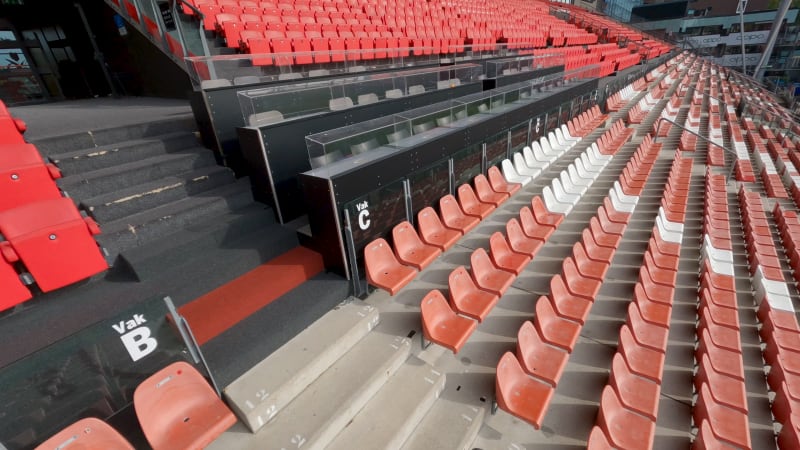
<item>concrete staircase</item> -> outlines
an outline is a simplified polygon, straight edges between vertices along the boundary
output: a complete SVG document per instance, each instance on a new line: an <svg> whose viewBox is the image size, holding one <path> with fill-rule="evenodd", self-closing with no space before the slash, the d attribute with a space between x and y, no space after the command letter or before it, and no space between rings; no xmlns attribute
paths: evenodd
<svg viewBox="0 0 800 450"><path fill-rule="evenodd" d="M251 241L251 255L239 255L238 264L254 266L299 245L295 234L276 223L273 212L266 205L254 203L248 179L237 180L230 169L218 165L213 153L200 145L193 117L187 116L109 129L89 131L44 139L34 142L42 153L50 157L64 173L58 184L76 203L100 224L102 232L97 241L106 249L118 270L127 270L139 281L160 273L167 267L173 269L190 261L193 255L213 255L216 249L236 247L238 243Z"/></svg>

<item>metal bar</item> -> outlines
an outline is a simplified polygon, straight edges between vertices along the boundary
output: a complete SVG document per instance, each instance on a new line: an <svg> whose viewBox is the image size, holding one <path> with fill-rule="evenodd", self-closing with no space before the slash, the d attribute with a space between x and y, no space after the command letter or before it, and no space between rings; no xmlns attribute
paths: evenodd
<svg viewBox="0 0 800 450"><path fill-rule="evenodd" d="M205 358L191 330L190 326L183 316L178 312L169 296L166 296L164 300L170 315L189 352L192 357L195 364L201 363L209 377L212 385L218 396L221 396L221 391Z"/></svg>

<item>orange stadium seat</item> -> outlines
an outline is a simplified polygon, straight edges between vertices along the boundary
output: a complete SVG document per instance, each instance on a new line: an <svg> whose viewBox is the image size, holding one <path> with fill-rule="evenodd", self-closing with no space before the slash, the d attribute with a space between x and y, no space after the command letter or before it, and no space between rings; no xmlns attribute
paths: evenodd
<svg viewBox="0 0 800 450"><path fill-rule="evenodd" d="M92 417L79 420L60 431L36 447L36 450L58 450L75 449L120 450L134 450L134 448L125 438L109 425L99 419Z"/></svg>
<svg viewBox="0 0 800 450"><path fill-rule="evenodd" d="M388 243L383 238L378 238L367 245L364 250L366 276L369 283L385 290L391 295L395 295L401 289L416 277L417 270L412 267L406 266L400 263Z"/></svg>
<svg viewBox="0 0 800 450"><path fill-rule="evenodd" d="M178 361L158 371L139 384L134 393L133 401L136 414L145 436L154 450L182 448L203 448L212 442L235 423L237 419L219 397L203 376L196 369L186 362Z"/></svg>
<svg viewBox="0 0 800 450"><path fill-rule="evenodd" d="M477 326L477 322L468 318L457 315L450 307L447 301L439 290L433 289L421 301L421 311L423 334L426 339L449 349L454 353L458 353Z"/></svg>

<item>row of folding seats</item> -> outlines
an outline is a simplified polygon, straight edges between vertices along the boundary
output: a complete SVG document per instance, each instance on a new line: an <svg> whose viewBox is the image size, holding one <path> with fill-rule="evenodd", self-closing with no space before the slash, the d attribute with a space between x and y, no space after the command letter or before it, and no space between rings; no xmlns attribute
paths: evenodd
<svg viewBox="0 0 800 450"><path fill-rule="evenodd" d="M450 298L449 306L439 290L432 291L423 299L421 304L424 342L434 342L447 348L456 353L466 342L477 324L482 321L510 285L564 219L564 215L548 210L541 197L537 196L532 199L530 207L522 207L518 218L511 218L506 225L506 233L496 232L489 239L490 256L482 247L471 254L471 267L469 271L463 266L453 270L448 279ZM533 143L533 151L528 146L522 151L532 159L539 158L532 167L523 162L522 171L538 170L534 175L524 176L522 180L506 177L507 182L522 185L528 182L577 143L578 139L566 134L560 128ZM583 193L612 158L613 154L603 156L594 144L581 154L560 176L568 186L573 186L573 179L580 181ZM471 200L464 209L484 217L493 210ZM506 200L500 197L480 199L487 203ZM517 153L514 158L518 161L524 157ZM513 175L520 177L519 173L512 167Z"/></svg>
<svg viewBox="0 0 800 450"><path fill-rule="evenodd" d="M32 279L25 277L27 282L35 282L41 291L49 292L93 275L106 269L107 264L92 236L99 233L99 229L93 220L80 214L72 201L63 197L54 180L62 176L56 167L44 161L34 145L25 143L22 133L26 128L23 121L11 117L4 105L0 102L0 122L14 131L4 135L4 143L0 144L0 227L0 234L3 240L0 244L0 276L5 293L0 300L0 310L5 310L32 298L32 294L22 280L21 273L29 274Z"/></svg>
<svg viewBox="0 0 800 450"><path fill-rule="evenodd" d="M756 181L752 166L750 162L750 157L746 142L745 142L743 133L738 123L735 121L728 120L728 129L730 137L730 141L737 156L734 170L737 181L752 182Z"/></svg>
<svg viewBox="0 0 800 450"><path fill-rule="evenodd" d="M679 260L689 183L693 159L676 154L665 189L652 237L649 241L639 279L634 287L633 301L629 304L626 322L621 328L618 349L614 357L608 383L602 394L597 423L590 436L588 448L651 448L654 439L660 392Z"/></svg>
<svg viewBox="0 0 800 450"><path fill-rule="evenodd" d="M562 155L583 138L579 136L572 136L567 125L565 124L537 140L532 142L530 146L525 146L521 152L516 152L512 155L512 159L505 159L500 163L504 177L510 182L518 183L524 186L537 177Z"/></svg>
<svg viewBox="0 0 800 450"><path fill-rule="evenodd" d="M695 355L697 369L694 379L694 384L697 401L693 411L695 426L699 429L694 448L714 448L714 444L721 447L723 442L745 448L750 448L748 414L735 284L729 213L725 176L713 174L709 168L706 173L701 252L701 268L699 280L699 294L697 336L698 345Z"/></svg>
<svg viewBox="0 0 800 450"><path fill-rule="evenodd" d="M797 168L800 163L800 154L793 143L788 139L779 140L776 136L776 140L767 143L767 148L770 154L774 159L775 165L783 181L784 185L788 187L788 191L789 197L793 199L796 206L800 200L800 172Z"/></svg>
<svg viewBox="0 0 800 450"><path fill-rule="evenodd" d="M134 391L133 404L141 428L149 444L154 450L204 448L236 422L236 418L199 371L186 362L180 361L169 365L142 381ZM133 449L129 442L109 425L97 418L84 418L63 429L38 446L37 450L73 448Z"/></svg>
<svg viewBox="0 0 800 450"><path fill-rule="evenodd" d="M800 392L794 378L800 374L797 370L797 352L800 348L797 344L800 331L795 311L785 282L769 271L762 271L759 266L753 276L753 282L756 293L757 316L762 325L759 332L764 345L762 351L765 362L771 367L767 376L768 387L775 393L772 403L773 420L783 425L777 440L781 448L796 448L800 443L800 424L796 418L800 415ZM782 238L785 253L791 264L796 250L796 235L800 221L794 211L787 211L776 204L773 214ZM759 215L752 207L747 216L753 215L756 220ZM743 198L751 197L754 202L756 197L742 191ZM758 231L755 227L746 236ZM752 206L752 202L747 201L746 206Z"/></svg>
<svg viewBox="0 0 800 450"><path fill-rule="evenodd" d="M771 198L787 198L789 197L783 184L783 181L763 139L756 130L749 130L746 137L746 140L753 154L756 167L760 172L762 183L764 186L767 196Z"/></svg>
<svg viewBox="0 0 800 450"><path fill-rule="evenodd" d="M609 111L618 111L632 99L647 87L645 81L645 86L639 88L635 87L635 83L627 85L619 91L608 97L606 105L606 109Z"/></svg>
<svg viewBox="0 0 800 450"><path fill-rule="evenodd" d="M385 239L379 238L368 244L364 251L365 265L367 281L372 285L383 289L393 295L415 278L417 274L432 262L445 250L455 243L454 237L459 237L475 227L478 222L487 216L501 203L521 187L517 184L510 184L505 180L497 167L491 167L488 172L488 177L480 174L474 178L474 188L466 183L457 188L458 202L453 196L448 194L440 199L440 218L431 214L432 209L424 208L418 215L419 234L409 222L405 221L395 226L392 231L393 249ZM456 236L447 230L451 230L460 233Z"/></svg>
<svg viewBox="0 0 800 450"><path fill-rule="evenodd" d="M712 142L709 144L706 165L720 167L725 165L724 156L724 148L723 150L724 141L720 115L718 111L714 112L712 109L709 113L708 139ZM710 101L716 101L716 99L710 99Z"/></svg>
<svg viewBox="0 0 800 450"><path fill-rule="evenodd" d="M551 278L549 295L539 297L533 322L524 323L518 332L517 355L507 352L498 363L496 381L496 407L501 409L539 428L546 413L552 396L592 305L596 298L628 221L641 191L639 185L627 186L628 178L623 174L611 190L595 216L590 219L589 226L583 230L580 241L574 245L572 255L564 259L561 273ZM638 176L648 176L658 152L658 147L644 143L637 150L626 167ZM623 193L623 185L630 189L631 195Z"/></svg>

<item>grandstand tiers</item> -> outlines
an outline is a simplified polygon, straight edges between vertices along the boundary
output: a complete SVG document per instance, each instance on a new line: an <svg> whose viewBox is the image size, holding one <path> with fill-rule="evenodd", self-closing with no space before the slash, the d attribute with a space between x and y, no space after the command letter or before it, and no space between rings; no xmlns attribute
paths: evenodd
<svg viewBox="0 0 800 450"><path fill-rule="evenodd" d="M192 0L180 2L182 21L195 21L212 41L242 54L216 57L248 69L250 79L215 76L215 58L189 58L197 83L195 111L206 149L185 119L27 142L25 123L0 108L0 236L0 329L20 329L29 317L55 311L53 293L85 312L103 295L123 304L24 353L5 358L0 369L0 444L6 448L68 448L74 444L106 448L321 449L725 448L790 449L800 448L800 330L797 317L800 226L800 122L753 80L594 14L569 6L534 1L474 2ZM205 291L174 303L139 297L120 273L138 276L136 283L187 292L194 281ZM214 290L195 275L159 273L186 253L207 269L206 276L232 275ZM260 258L233 276L223 250L245 246L261 241ZM149 33L160 34L159 25L133 1L112 1L114 7ZM266 305L284 294L299 304L268 323ZM368 61L356 75L341 62ZM263 342L280 334L281 342L265 351ZM249 189L269 208L254 204ZM331 283L310 288L311 278ZM173 37L171 51L184 53Z"/></svg>

